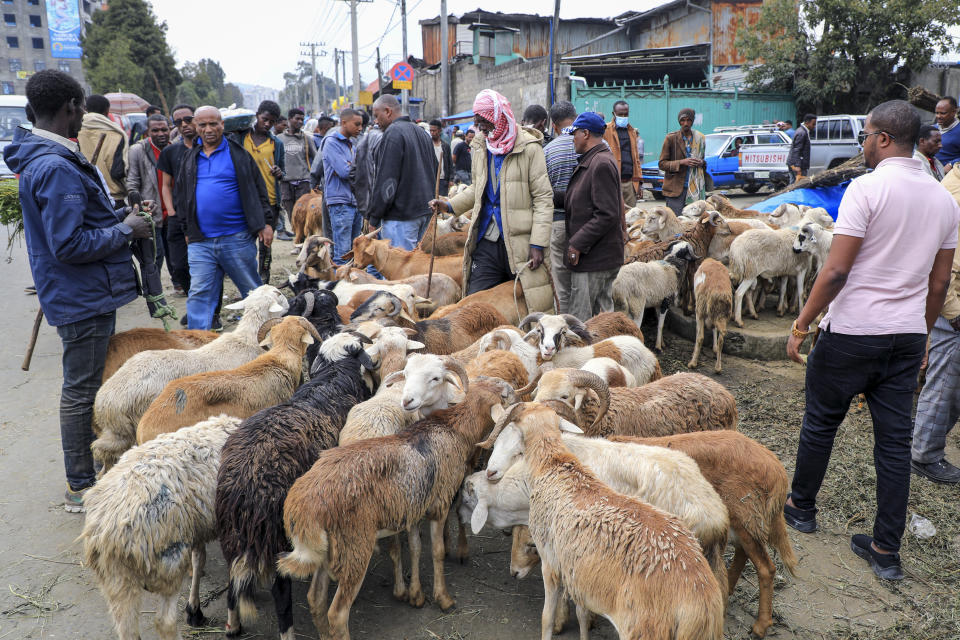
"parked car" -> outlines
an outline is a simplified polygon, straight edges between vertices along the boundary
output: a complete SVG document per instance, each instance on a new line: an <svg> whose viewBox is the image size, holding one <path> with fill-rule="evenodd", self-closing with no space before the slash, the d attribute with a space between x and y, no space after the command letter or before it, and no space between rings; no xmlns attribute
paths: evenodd
<svg viewBox="0 0 960 640"><path fill-rule="evenodd" d="M714 188L728 188L741 187L749 193L757 192L766 181L762 180L746 180L735 176L739 170L738 152L743 145L763 143L789 144L789 137L774 126L762 126L756 125L739 127L719 127L712 133L706 135L705 159L707 164L706 171L712 179ZM658 160L642 164L642 173L643 181L658 199L663 199L662 186L664 174L658 167Z"/></svg>
<svg viewBox="0 0 960 640"><path fill-rule="evenodd" d="M18 126L23 125L27 127L31 126L26 117L24 108L28 102L26 96L14 95L0 95L0 178L13 177L13 173L5 164L2 157L2 151L5 146L12 141L14 133Z"/></svg>

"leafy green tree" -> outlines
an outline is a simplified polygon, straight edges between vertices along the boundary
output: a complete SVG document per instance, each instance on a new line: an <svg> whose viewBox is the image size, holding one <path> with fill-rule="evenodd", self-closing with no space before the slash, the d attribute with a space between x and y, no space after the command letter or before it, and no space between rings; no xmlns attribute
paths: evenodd
<svg viewBox="0 0 960 640"><path fill-rule="evenodd" d="M183 103L197 105L227 106L233 103L242 106L242 95L238 87L230 83L225 83L225 73L218 61L206 58L196 62L186 62L180 70L183 80L177 89L177 101Z"/></svg>
<svg viewBox="0 0 960 640"><path fill-rule="evenodd" d="M752 89L794 92L800 111L862 113L883 100L904 97L903 83L909 80L909 72L922 70L937 53L946 54L955 46L947 27L960 22L960 3L928 0L767 0L758 22L751 30L740 26L736 43L747 58L758 62L748 70L746 81Z"/></svg>
<svg viewBox="0 0 960 640"><path fill-rule="evenodd" d="M177 87L181 79L166 39L167 23L158 21L149 4L144 0L111 0L108 10L94 12L92 24L88 25L83 41L83 64L86 75L92 73L96 77L112 80L108 65L119 65L125 68L132 63L143 71L137 83L123 86L123 90L135 93L153 104L162 104L175 96ZM126 39L129 43L129 54L121 58L117 55L124 53L123 47L116 47L117 39ZM116 90L113 86L96 84L91 80L91 85L96 91L105 92ZM122 79L132 79L128 69Z"/></svg>
<svg viewBox="0 0 960 640"><path fill-rule="evenodd" d="M131 91L139 94L144 85L146 73L144 69L133 62L131 50L132 45L129 39L125 37L118 37L107 45L96 65L86 70L86 78L95 92L102 93L121 91Z"/></svg>

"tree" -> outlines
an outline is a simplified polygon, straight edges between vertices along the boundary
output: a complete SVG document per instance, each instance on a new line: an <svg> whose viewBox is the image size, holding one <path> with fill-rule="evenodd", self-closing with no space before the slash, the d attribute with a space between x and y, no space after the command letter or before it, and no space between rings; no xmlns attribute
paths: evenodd
<svg viewBox="0 0 960 640"><path fill-rule="evenodd" d="M102 79L112 80L113 73L108 66L117 65L126 68L124 80L138 80L135 84L122 86L124 90L135 93L153 104L161 104L174 97L176 88L181 79L166 39L166 23L158 22L149 4L144 0L111 0L109 8L94 13L92 23L88 26L82 42L84 71L89 76L92 72L97 83ZM97 91L104 93L117 90L115 86L97 84L91 79L91 86ZM131 63L143 71L139 78L133 78L128 68ZM129 43L128 54L120 57L124 52L123 46L117 46L116 41L125 39Z"/></svg>
<svg viewBox="0 0 960 640"><path fill-rule="evenodd" d="M195 63L187 61L180 70L183 80L177 89L177 102L194 105L228 106L234 102L238 107L243 105L242 95L238 87L230 83L225 83L225 73L218 61L205 58Z"/></svg>
<svg viewBox="0 0 960 640"><path fill-rule="evenodd" d="M305 107L308 112L312 109L312 96L311 92L312 72L311 62L302 60L298 62L296 71L283 73L285 87L279 93L278 102L283 110L295 107ZM323 76L318 70L317 97L319 102L325 92L328 102L336 96L342 93L335 80ZM320 107L322 111L329 111L329 106L321 103Z"/></svg>
<svg viewBox="0 0 960 640"><path fill-rule="evenodd" d="M960 22L960 3L943 3L932 0L773 0L767 0L755 27L746 30L741 23L736 43L747 58L758 62L748 70L746 82L754 90L793 92L799 111L864 113L879 102L905 96L901 82L908 81L908 71L919 71L929 64L935 53L947 54L954 46L947 26Z"/></svg>
<svg viewBox="0 0 960 640"><path fill-rule="evenodd" d="M144 69L133 62L131 51L132 46L130 40L125 37L118 37L107 45L100 59L96 65L86 70L86 77L92 88L99 93L106 93L118 91L132 91L139 94L143 87L146 75Z"/></svg>

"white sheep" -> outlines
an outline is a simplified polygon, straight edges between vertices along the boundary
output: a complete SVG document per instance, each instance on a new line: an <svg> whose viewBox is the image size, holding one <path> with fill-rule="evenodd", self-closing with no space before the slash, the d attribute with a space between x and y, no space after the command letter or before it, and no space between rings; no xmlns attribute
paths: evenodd
<svg viewBox="0 0 960 640"><path fill-rule="evenodd" d="M226 333L209 343L193 350L166 350L141 352L128 359L112 377L104 382L96 396L93 409L93 429L97 438L91 447L95 459L102 463L104 470L108 470L120 455L135 443L137 424L152 402L171 380L198 373L236 368L254 359L263 353L258 338L258 330L269 319L278 318L289 309L288 300L278 289L270 285L264 285L252 291L243 301L225 306L226 310L243 310L243 316L234 331Z"/></svg>
<svg viewBox="0 0 960 640"><path fill-rule="evenodd" d="M806 252L811 254L813 259L813 274L817 275L823 267L832 245L833 233L825 229L819 223L805 223L801 227L792 246L795 252Z"/></svg>
<svg viewBox="0 0 960 640"><path fill-rule="evenodd" d="M627 369L612 359L605 357L589 359L580 369L594 374L605 380L610 387L636 387L636 379Z"/></svg>
<svg viewBox="0 0 960 640"><path fill-rule="evenodd" d="M735 293L734 320L739 327L743 327L742 314L743 300L748 291L757 285L758 278L776 278L781 276L796 277L799 307L803 307L803 286L806 273L810 270L811 256L806 252L795 252L792 247L797 233L790 229L767 230L753 229L740 234L730 246L729 268L732 279L739 283ZM785 278L781 282L778 315L782 316L786 310L786 288L787 282ZM747 296L748 310L754 319L758 318L751 296Z"/></svg>
<svg viewBox="0 0 960 640"><path fill-rule="evenodd" d="M145 444L129 449L84 497L86 513L83 530L79 538L83 545L84 564L91 569L110 610L120 640L139 640L140 601L145 590L159 595L161 600L155 617L160 640L179 640L176 606L183 580L192 567L193 576L186 608L188 624L202 627L204 621L199 598L199 581L205 561L205 544L217 537L214 504L221 450L227 438L241 422L239 418L220 415L175 432L163 434Z"/></svg>

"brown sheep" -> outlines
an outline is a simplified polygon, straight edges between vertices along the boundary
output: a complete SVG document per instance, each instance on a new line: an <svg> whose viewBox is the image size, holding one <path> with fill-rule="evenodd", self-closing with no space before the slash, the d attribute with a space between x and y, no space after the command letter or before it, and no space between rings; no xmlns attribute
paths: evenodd
<svg viewBox="0 0 960 640"><path fill-rule="evenodd" d="M359 236L353 240L353 249L342 257L346 260L353 259L355 266L363 268L372 265L387 279L395 280L429 272L431 255L421 251L408 251L391 247L389 240L379 240L374 237L379 230L374 230L367 234ZM462 255L436 257L434 261L434 272L446 274L452 278L462 287Z"/></svg>
<svg viewBox="0 0 960 640"><path fill-rule="evenodd" d="M111 336L109 341L102 381L106 381L132 356L142 351L170 349L191 350L208 343L221 335L213 331L197 330L180 330L168 331L158 328L137 328L121 332Z"/></svg>

